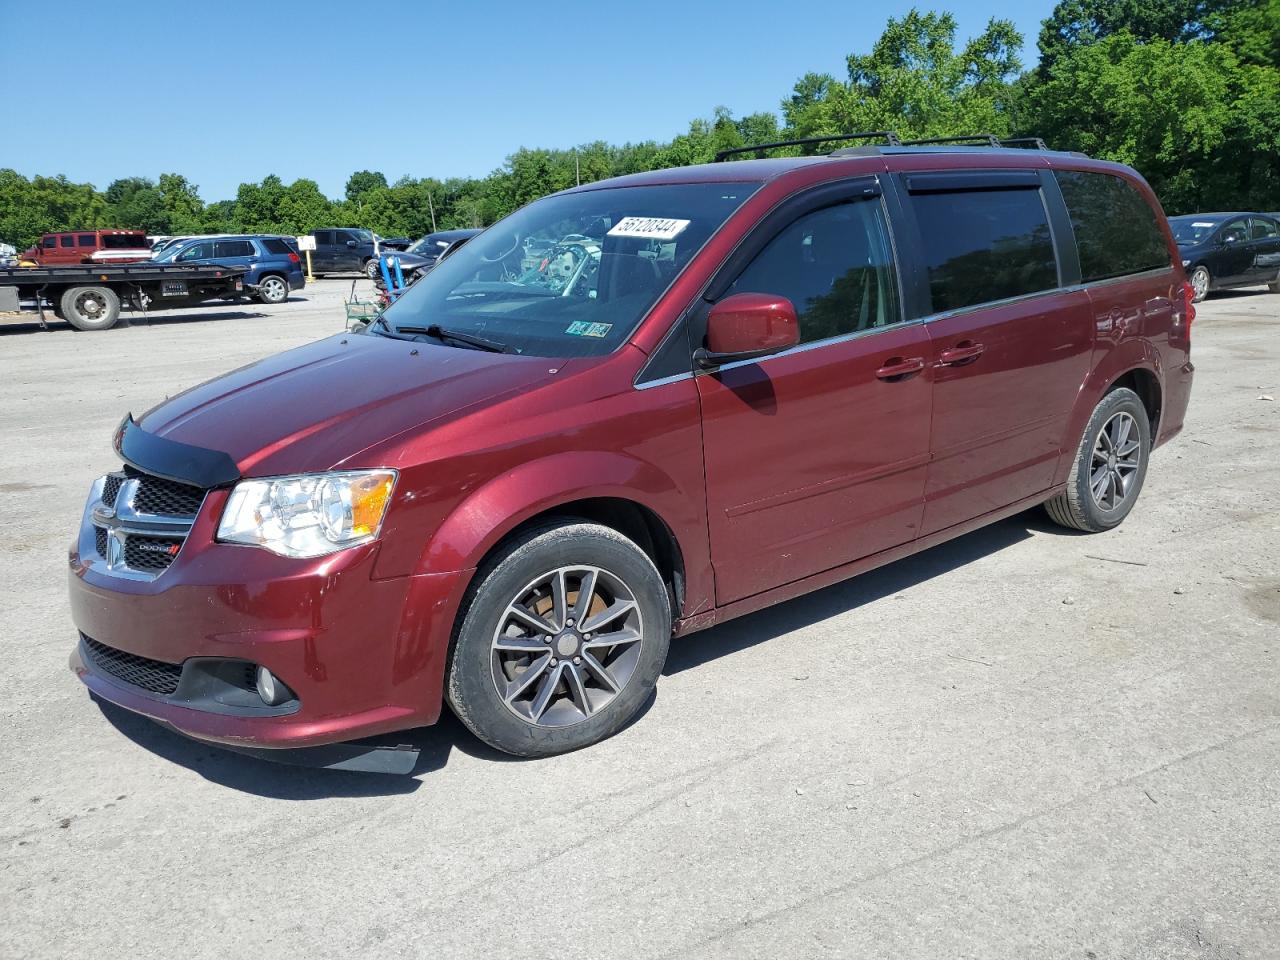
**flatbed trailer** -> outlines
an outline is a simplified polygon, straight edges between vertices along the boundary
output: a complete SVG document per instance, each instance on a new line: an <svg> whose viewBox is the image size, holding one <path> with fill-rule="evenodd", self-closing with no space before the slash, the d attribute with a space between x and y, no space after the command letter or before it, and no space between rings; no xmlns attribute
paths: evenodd
<svg viewBox="0 0 1280 960"><path fill-rule="evenodd" d="M115 325L123 308L144 312L188 306L218 299L233 299L243 294L245 267L218 265L153 264L144 262L118 265L77 265L0 268L0 312L29 312L38 316L41 327L48 328L47 312L81 330L105 330Z"/></svg>

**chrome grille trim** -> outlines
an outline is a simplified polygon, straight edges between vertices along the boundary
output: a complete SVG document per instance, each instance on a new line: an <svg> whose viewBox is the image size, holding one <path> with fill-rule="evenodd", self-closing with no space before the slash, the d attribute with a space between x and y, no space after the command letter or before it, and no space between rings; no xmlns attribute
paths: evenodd
<svg viewBox="0 0 1280 960"><path fill-rule="evenodd" d="M99 478L92 486L84 514L78 545L81 562L91 569L109 576L140 581L152 581L164 573L180 553L204 498L191 514L158 514L139 511L133 506L141 488L156 479L132 470L129 474L118 472ZM178 548L171 553L163 549L164 542L170 542ZM152 497L149 502L161 502L163 498ZM171 497L170 502L184 502Z"/></svg>

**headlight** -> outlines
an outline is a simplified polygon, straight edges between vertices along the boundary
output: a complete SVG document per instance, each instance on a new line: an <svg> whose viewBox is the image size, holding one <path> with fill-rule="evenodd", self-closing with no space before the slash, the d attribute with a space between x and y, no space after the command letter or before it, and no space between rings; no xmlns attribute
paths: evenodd
<svg viewBox="0 0 1280 960"><path fill-rule="evenodd" d="M397 476L393 469L326 473L240 481L231 492L217 532L218 541L259 546L283 556L299 558L316 557L368 542L377 537Z"/></svg>

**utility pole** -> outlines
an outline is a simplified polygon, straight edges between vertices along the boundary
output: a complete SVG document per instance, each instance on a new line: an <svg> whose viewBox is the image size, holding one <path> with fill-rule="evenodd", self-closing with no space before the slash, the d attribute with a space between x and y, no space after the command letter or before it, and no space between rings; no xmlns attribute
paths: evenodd
<svg viewBox="0 0 1280 960"><path fill-rule="evenodd" d="M432 228L432 232L436 232L437 228L432 195L431 191L428 191L428 199Z"/></svg>
<svg viewBox="0 0 1280 960"><path fill-rule="evenodd" d="M579 187L581 183L579 160L579 156L577 148L574 148L575 158L575 175L576 183Z"/></svg>

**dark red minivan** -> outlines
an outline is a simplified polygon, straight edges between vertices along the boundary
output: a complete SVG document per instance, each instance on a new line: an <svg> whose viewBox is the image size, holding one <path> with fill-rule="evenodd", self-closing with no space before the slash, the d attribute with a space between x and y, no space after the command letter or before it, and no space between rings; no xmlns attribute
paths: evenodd
<svg viewBox="0 0 1280 960"><path fill-rule="evenodd" d="M368 327L280 354L178 395L119 427L114 446L124 467L94 482L70 561L71 608L80 639L71 666L96 695L199 739L242 749L328 747L336 762L359 767L363 737L434 723L445 702L478 737L511 754L544 755L588 745L619 730L652 692L672 639L889 563L1039 503L1063 526L1098 532L1121 523L1138 498L1152 449L1181 430L1191 386L1189 290L1163 213L1147 184L1131 168L1038 149L878 146L801 158L738 161L646 173L582 186L535 202L496 224L441 263Z"/></svg>

